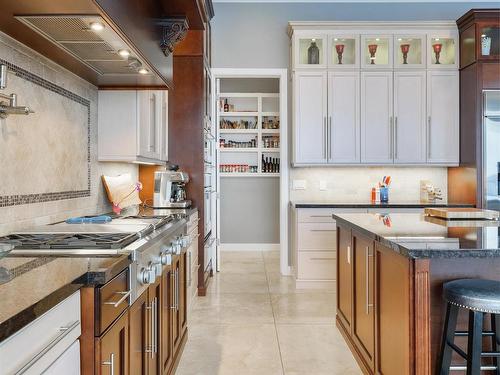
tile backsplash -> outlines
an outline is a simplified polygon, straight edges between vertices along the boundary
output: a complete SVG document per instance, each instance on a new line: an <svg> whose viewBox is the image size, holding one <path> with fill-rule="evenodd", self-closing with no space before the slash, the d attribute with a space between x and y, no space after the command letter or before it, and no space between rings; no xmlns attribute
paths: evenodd
<svg viewBox="0 0 500 375"><path fill-rule="evenodd" d="M447 168L443 167L330 167L326 168L320 167L312 168L291 168L290 173L290 201L311 201L326 200L342 202L365 202L370 200L371 188L377 184L386 175L390 175L392 179L390 190L390 202L420 201L420 180L430 180L438 188L442 190L444 202L447 198ZM296 191L293 187L294 180L300 185L305 182L305 189Z"/></svg>
<svg viewBox="0 0 500 375"><path fill-rule="evenodd" d="M62 220L71 216L99 213L110 209L100 178L101 174L114 175L130 173L134 178L138 178L138 167L132 164L114 163L98 163L97 158L97 88L4 34L0 33L0 60L9 64L7 88L2 93L18 93L18 105L30 106L36 112L27 116L12 116L0 121L0 218L0 235L32 226Z"/></svg>

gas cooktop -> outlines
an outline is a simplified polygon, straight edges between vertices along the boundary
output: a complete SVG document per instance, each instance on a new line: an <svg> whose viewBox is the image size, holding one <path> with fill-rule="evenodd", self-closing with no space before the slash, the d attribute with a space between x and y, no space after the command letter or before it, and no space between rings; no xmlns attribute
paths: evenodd
<svg viewBox="0 0 500 375"><path fill-rule="evenodd" d="M17 233L0 238L0 243L9 243L14 245L14 249L77 249L81 248L92 249L121 249L139 238L137 233L47 233Z"/></svg>

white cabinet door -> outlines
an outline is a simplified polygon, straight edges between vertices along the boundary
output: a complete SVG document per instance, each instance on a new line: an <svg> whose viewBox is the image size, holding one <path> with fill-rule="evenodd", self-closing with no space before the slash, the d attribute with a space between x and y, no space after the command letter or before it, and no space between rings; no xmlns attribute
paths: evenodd
<svg viewBox="0 0 500 375"><path fill-rule="evenodd" d="M294 87L294 124L295 138L294 140L295 164L318 164L327 162L327 139L326 135L327 129L327 72L300 72L295 74Z"/></svg>
<svg viewBox="0 0 500 375"><path fill-rule="evenodd" d="M394 72L394 163L425 163L426 159L425 153L426 113L426 75L424 71L418 71L414 72Z"/></svg>
<svg viewBox="0 0 500 375"><path fill-rule="evenodd" d="M161 153L160 131L161 115L161 91L138 91L137 99L138 131L138 144L139 156L156 159L160 159Z"/></svg>
<svg viewBox="0 0 500 375"><path fill-rule="evenodd" d="M360 121L359 110L360 106L359 101L359 72L329 72L328 97L328 163L360 163Z"/></svg>
<svg viewBox="0 0 500 375"><path fill-rule="evenodd" d="M385 164L393 162L393 142L392 138L393 128L393 72L361 72L361 162L367 164Z"/></svg>
<svg viewBox="0 0 500 375"><path fill-rule="evenodd" d="M428 71L427 80L427 162L441 164L458 164L459 160L459 74L455 71Z"/></svg>

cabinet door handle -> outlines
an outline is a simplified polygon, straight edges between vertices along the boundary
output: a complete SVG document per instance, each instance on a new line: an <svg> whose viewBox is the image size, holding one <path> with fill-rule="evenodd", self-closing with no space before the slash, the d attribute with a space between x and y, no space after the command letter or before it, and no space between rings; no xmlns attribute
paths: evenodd
<svg viewBox="0 0 500 375"><path fill-rule="evenodd" d="M179 274L179 269L176 269L176 289L177 293L176 304L176 310L179 311L179 303L180 291Z"/></svg>
<svg viewBox="0 0 500 375"><path fill-rule="evenodd" d="M114 375L114 353L111 353L110 356L109 361L106 361L102 362L102 365L110 366L110 375Z"/></svg>
<svg viewBox="0 0 500 375"><path fill-rule="evenodd" d="M188 281L188 285L191 286L192 276L191 278L192 268L191 270L192 266L191 262L192 256L191 251L189 251L188 254L188 275L189 277Z"/></svg>
<svg viewBox="0 0 500 375"><path fill-rule="evenodd" d="M389 159L392 159L393 157L393 118L391 115L389 118L389 155Z"/></svg>
<svg viewBox="0 0 500 375"><path fill-rule="evenodd" d="M365 265L366 285L366 315L369 315L369 308L373 306L373 304L370 304L369 301L370 296L369 293L369 289L370 285L369 280L369 257L373 255L370 255L370 249L368 245L366 248L365 261Z"/></svg>
<svg viewBox="0 0 500 375"><path fill-rule="evenodd" d="M395 116L394 121L394 149L395 159L399 158L398 157L398 118L399 117Z"/></svg>
<svg viewBox="0 0 500 375"><path fill-rule="evenodd" d="M122 296L119 300L115 302L111 301L104 302L105 305L111 305L115 308L116 308L121 304L130 296L131 292L131 290L127 292L123 291L124 292L115 292L115 294L122 295Z"/></svg>
<svg viewBox="0 0 500 375"><path fill-rule="evenodd" d="M176 309L175 304L176 294L175 271L171 273L172 284L172 288L173 292L172 299L173 299L170 307L173 311L174 310Z"/></svg>
<svg viewBox="0 0 500 375"><path fill-rule="evenodd" d="M328 137L329 158L331 161L332 157L332 151L333 145L331 141L332 133L332 116L329 116L329 120L328 135L327 139Z"/></svg>
<svg viewBox="0 0 500 375"><path fill-rule="evenodd" d="M331 218L333 214L331 215L310 215L311 218Z"/></svg>
<svg viewBox="0 0 500 375"><path fill-rule="evenodd" d="M351 262L351 250L350 246L347 246L347 263L350 264Z"/></svg>
<svg viewBox="0 0 500 375"><path fill-rule="evenodd" d="M330 258L322 257L324 258L318 257L320 258L309 258L313 261L324 261L335 260L335 258Z"/></svg>
<svg viewBox="0 0 500 375"><path fill-rule="evenodd" d="M158 301L156 296L153 301L154 309L153 308L154 326L154 340L153 345L154 343L153 350L155 354L158 352L158 325L157 327L158 319Z"/></svg>
<svg viewBox="0 0 500 375"><path fill-rule="evenodd" d="M431 116L428 116L428 122L427 135L427 139L428 157L430 160L431 156L431 127L432 123L431 120Z"/></svg>
<svg viewBox="0 0 500 375"><path fill-rule="evenodd" d="M310 229L310 232L334 232L337 230L335 229Z"/></svg>
<svg viewBox="0 0 500 375"><path fill-rule="evenodd" d="M327 127L327 118L325 115L323 123L323 135L324 139L323 144L323 158L326 159L327 159L327 136L328 138L327 132L328 134Z"/></svg>

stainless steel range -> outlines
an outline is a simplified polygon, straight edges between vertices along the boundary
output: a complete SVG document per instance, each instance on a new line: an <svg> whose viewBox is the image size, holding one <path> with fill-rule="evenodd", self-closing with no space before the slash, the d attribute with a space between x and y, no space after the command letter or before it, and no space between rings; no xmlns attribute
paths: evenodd
<svg viewBox="0 0 500 375"><path fill-rule="evenodd" d="M186 234L186 220L176 216L166 216L146 217L132 216L114 219L110 222L102 224L72 224L60 223L37 227L27 231L15 233L0 238L0 243L9 243L15 246L10 254L20 256L115 256L127 254L132 261L129 270L130 303L132 304L143 291L161 275L163 265L171 264L172 254L180 254L190 246L189 238Z"/></svg>

